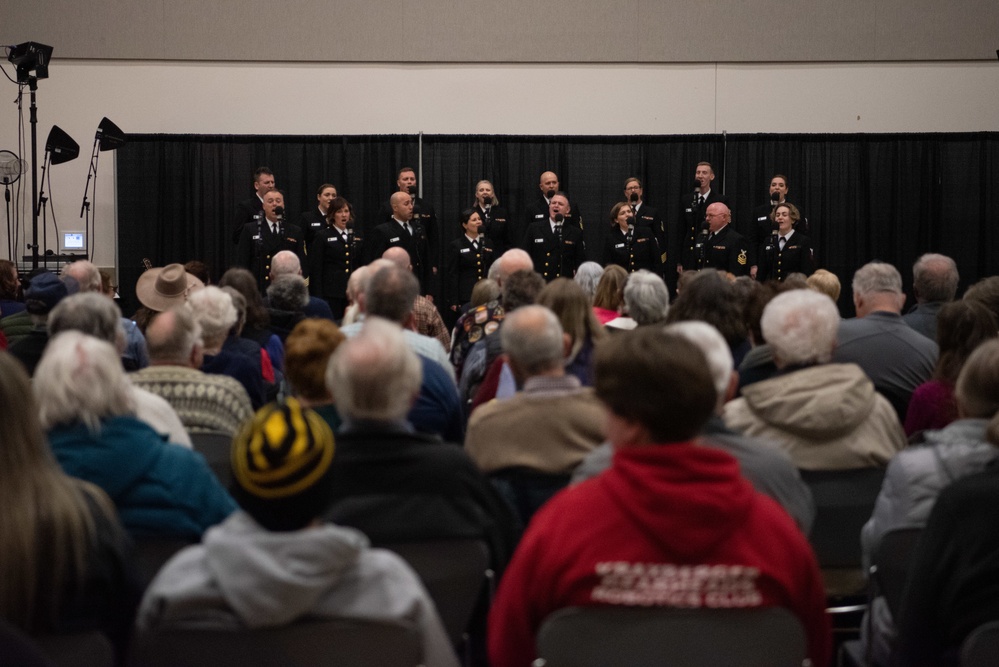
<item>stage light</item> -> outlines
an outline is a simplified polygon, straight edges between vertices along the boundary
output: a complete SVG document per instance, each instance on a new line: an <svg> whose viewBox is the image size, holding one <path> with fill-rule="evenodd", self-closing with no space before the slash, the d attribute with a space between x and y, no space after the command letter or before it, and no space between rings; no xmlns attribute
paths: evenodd
<svg viewBox="0 0 999 667"><path fill-rule="evenodd" d="M79 146L67 133L57 126L53 126L46 141L45 150L50 153L50 161L52 165L61 164L75 159L79 154Z"/></svg>

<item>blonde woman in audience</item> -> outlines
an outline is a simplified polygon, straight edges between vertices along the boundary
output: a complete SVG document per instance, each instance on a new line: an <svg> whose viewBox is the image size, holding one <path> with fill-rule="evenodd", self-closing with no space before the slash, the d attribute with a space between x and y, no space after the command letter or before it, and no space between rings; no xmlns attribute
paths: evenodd
<svg viewBox="0 0 999 667"><path fill-rule="evenodd" d="M566 372L578 378L583 386L593 386L593 356L596 345L608 334L596 319L588 298L580 286L570 279L558 278L546 286L538 296L537 304L549 308L558 317L563 330L569 337L571 346L565 362Z"/></svg>
<svg viewBox="0 0 999 667"><path fill-rule="evenodd" d="M834 302L838 302L841 291L841 283L836 275L824 269L818 269L807 278L806 282L809 288L829 296Z"/></svg>
<svg viewBox="0 0 999 667"><path fill-rule="evenodd" d="M0 618L28 634L45 634L95 629L106 633L119 648L125 646L139 592L132 587L127 571L126 539L108 497L96 485L63 474L46 444L28 377L19 363L5 351L0 354L0 500L6 511L0 517L0 542L3 546L3 557L0 561Z"/></svg>
<svg viewBox="0 0 999 667"><path fill-rule="evenodd" d="M342 422L325 381L325 374L329 360L339 345L345 341L346 337L334 323L326 319L312 318L303 321L296 325L286 340L286 376L294 394L303 406L310 408L322 417L334 432L339 428Z"/></svg>
<svg viewBox="0 0 999 667"><path fill-rule="evenodd" d="M617 265L610 265L604 271L597 284L593 300L593 311L599 323L603 325L619 317L623 302L623 290L628 278L628 273L624 268Z"/></svg>

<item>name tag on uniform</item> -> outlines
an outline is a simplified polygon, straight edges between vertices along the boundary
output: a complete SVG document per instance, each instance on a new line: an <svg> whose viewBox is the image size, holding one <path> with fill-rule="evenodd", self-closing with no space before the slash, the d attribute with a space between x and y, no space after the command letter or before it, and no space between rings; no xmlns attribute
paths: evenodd
<svg viewBox="0 0 999 667"><path fill-rule="evenodd" d="M545 217L545 215L543 214L536 214L535 217L535 219L541 219Z"/></svg>
<svg viewBox="0 0 999 667"><path fill-rule="evenodd" d="M326 223L318 222L314 222L309 225L312 227L319 227L324 225Z"/></svg>
<svg viewBox="0 0 999 667"><path fill-rule="evenodd" d="M685 211L687 213L692 213L693 211L693 209L691 208L686 208Z"/></svg>
<svg viewBox="0 0 999 667"><path fill-rule="evenodd" d="M757 218L758 223L769 219L769 217L767 216L761 216Z"/></svg>
<svg viewBox="0 0 999 667"><path fill-rule="evenodd" d="M327 239L329 243L337 243L340 237L338 236L332 236Z"/></svg>
<svg viewBox="0 0 999 667"><path fill-rule="evenodd" d="M619 243L614 246L616 250L617 249L624 248L625 246L625 244L623 243Z"/></svg>
<svg viewBox="0 0 999 667"><path fill-rule="evenodd" d="M540 243L544 243L544 238L537 238L533 241L537 244Z"/></svg>
<svg viewBox="0 0 999 667"><path fill-rule="evenodd" d="M256 241L261 239L261 235L257 234L258 235L253 235L251 239L252 240Z"/></svg>
<svg viewBox="0 0 999 667"><path fill-rule="evenodd" d="M460 248L460 253L464 254L465 253L469 253L471 249L467 248L462 248L461 250Z"/></svg>
<svg viewBox="0 0 999 667"><path fill-rule="evenodd" d="M400 241L400 237L393 237L395 238L390 238L389 241L391 243L395 243Z"/></svg>

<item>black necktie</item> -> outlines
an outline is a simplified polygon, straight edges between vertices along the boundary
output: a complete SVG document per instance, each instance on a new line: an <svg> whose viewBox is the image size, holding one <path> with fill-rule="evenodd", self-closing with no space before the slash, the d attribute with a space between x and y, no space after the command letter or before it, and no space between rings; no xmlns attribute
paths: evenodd
<svg viewBox="0 0 999 667"><path fill-rule="evenodd" d="M698 207L703 207L705 200L706 199L702 196L704 195L699 195L698 198Z"/></svg>
<svg viewBox="0 0 999 667"><path fill-rule="evenodd" d="M786 242L786 237L782 236L779 239L779 247L781 251L784 249Z"/></svg>

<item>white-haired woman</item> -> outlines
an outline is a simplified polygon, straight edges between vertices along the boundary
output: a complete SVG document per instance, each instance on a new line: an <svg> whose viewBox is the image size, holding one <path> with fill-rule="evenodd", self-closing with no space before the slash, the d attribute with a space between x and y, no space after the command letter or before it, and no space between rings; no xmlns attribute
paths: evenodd
<svg viewBox="0 0 999 667"><path fill-rule="evenodd" d="M33 387L42 428L46 430L52 450L65 473L99 486L112 500L126 529L134 536L159 535L199 538L205 529L220 522L235 509L235 504L214 476L201 455L181 446L167 442L147 424L135 418L130 385L114 348L108 343L75 331L66 331L51 339L37 369Z"/></svg>

